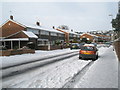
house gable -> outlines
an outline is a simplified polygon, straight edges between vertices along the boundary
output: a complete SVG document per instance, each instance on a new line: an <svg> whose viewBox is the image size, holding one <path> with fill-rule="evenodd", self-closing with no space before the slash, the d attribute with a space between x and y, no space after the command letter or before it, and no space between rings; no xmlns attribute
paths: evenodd
<svg viewBox="0 0 120 90"><path fill-rule="evenodd" d="M7 38L7 39L18 38L29 38L24 32L20 31L21 32L18 32L8 37Z"/></svg>
<svg viewBox="0 0 120 90"><path fill-rule="evenodd" d="M93 40L94 36L93 36L89 34L85 34L87 33L84 34L80 36L81 40L83 38L90 38L88 39Z"/></svg>
<svg viewBox="0 0 120 90"><path fill-rule="evenodd" d="M21 25L18 23L14 21L10 20L7 21L7 22L3 24L0 28L0 34L1 32L0 37L6 37L12 34L16 33L20 31L25 30L25 26Z"/></svg>
<svg viewBox="0 0 120 90"><path fill-rule="evenodd" d="M8 39L15 38L38 38L34 33L26 31L20 31L7 37L5 38L7 39L10 38Z"/></svg>

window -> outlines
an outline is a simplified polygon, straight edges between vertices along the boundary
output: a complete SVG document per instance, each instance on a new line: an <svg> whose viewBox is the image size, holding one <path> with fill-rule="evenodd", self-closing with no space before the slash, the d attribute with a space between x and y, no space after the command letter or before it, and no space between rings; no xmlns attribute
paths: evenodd
<svg viewBox="0 0 120 90"><path fill-rule="evenodd" d="M12 23L7 24L10 26L11 24Z"/></svg>
<svg viewBox="0 0 120 90"><path fill-rule="evenodd" d="M81 47L81 51L82 50L92 51L96 49L95 48L90 46L86 46L84 47L85 46Z"/></svg>
<svg viewBox="0 0 120 90"><path fill-rule="evenodd" d="M70 34L69 37L73 37L73 34Z"/></svg>
<svg viewBox="0 0 120 90"><path fill-rule="evenodd" d="M48 45L48 40L42 40L42 39L38 41L38 46L41 46Z"/></svg>
<svg viewBox="0 0 120 90"><path fill-rule="evenodd" d="M42 35L49 35L49 32L47 31L43 31L42 29L41 34Z"/></svg>
<svg viewBox="0 0 120 90"><path fill-rule="evenodd" d="M59 37L64 37L64 34L59 34Z"/></svg>
<svg viewBox="0 0 120 90"><path fill-rule="evenodd" d="M33 32L35 34L39 34L39 30L28 28L27 31Z"/></svg>
<svg viewBox="0 0 120 90"><path fill-rule="evenodd" d="M57 36L57 33L51 32L51 36Z"/></svg>

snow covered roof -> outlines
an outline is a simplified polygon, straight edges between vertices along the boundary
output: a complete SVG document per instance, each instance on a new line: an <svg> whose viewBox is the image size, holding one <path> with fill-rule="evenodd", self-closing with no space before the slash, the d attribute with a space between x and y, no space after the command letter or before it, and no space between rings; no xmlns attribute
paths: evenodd
<svg viewBox="0 0 120 90"><path fill-rule="evenodd" d="M70 31L68 32L72 34L79 35L77 33Z"/></svg>
<svg viewBox="0 0 120 90"><path fill-rule="evenodd" d="M37 38L39 37L34 34L34 33L27 31L21 31L24 33L29 37L32 38Z"/></svg>
<svg viewBox="0 0 120 90"><path fill-rule="evenodd" d="M27 27L26 26L14 20L9 19L7 20L2 24L0 26L1 27L5 24L10 21L19 25L23 27Z"/></svg>
<svg viewBox="0 0 120 90"><path fill-rule="evenodd" d="M92 34L88 33L85 33L81 34L81 36L85 34L87 34L94 37L98 37L99 36Z"/></svg>
<svg viewBox="0 0 120 90"><path fill-rule="evenodd" d="M74 32L70 31L72 30L67 30L56 28L67 33L72 34L79 35L81 35Z"/></svg>
<svg viewBox="0 0 120 90"><path fill-rule="evenodd" d="M42 30L49 31L49 32L62 33L62 34L64 33L54 29L41 26L38 26L34 24L30 25L25 25L29 28L32 28Z"/></svg>
<svg viewBox="0 0 120 90"><path fill-rule="evenodd" d="M35 24L34 23L32 24L28 22L22 21L19 22L14 20L9 19L6 21L1 25L0 26L1 27L9 21L13 22L21 26L27 28L25 27L32 28L40 30L45 30L46 31L59 33L63 34L64 33L57 30L50 28L42 26L38 26Z"/></svg>

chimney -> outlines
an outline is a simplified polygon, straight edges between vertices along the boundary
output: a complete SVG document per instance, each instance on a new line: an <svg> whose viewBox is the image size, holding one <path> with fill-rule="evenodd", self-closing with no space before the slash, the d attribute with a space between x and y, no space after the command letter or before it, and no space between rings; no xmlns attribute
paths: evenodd
<svg viewBox="0 0 120 90"><path fill-rule="evenodd" d="M71 32L73 32L73 29L71 29Z"/></svg>
<svg viewBox="0 0 120 90"><path fill-rule="evenodd" d="M53 29L55 29L55 26L53 26Z"/></svg>
<svg viewBox="0 0 120 90"><path fill-rule="evenodd" d="M10 19L13 20L13 16L11 14Z"/></svg>
<svg viewBox="0 0 120 90"><path fill-rule="evenodd" d="M39 26L40 26L40 22L36 22L36 25Z"/></svg>

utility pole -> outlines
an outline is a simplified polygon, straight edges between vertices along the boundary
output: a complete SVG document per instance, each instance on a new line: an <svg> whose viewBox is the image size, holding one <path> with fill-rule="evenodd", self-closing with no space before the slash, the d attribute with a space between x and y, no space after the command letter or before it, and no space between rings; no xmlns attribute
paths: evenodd
<svg viewBox="0 0 120 90"><path fill-rule="evenodd" d="M114 41L114 40L115 36L114 38L115 34L113 30L113 26L112 29L113 34L111 34L111 40ZM111 17L111 22L113 19L113 15L111 14L108 15ZM112 27L112 22L111 25Z"/></svg>

